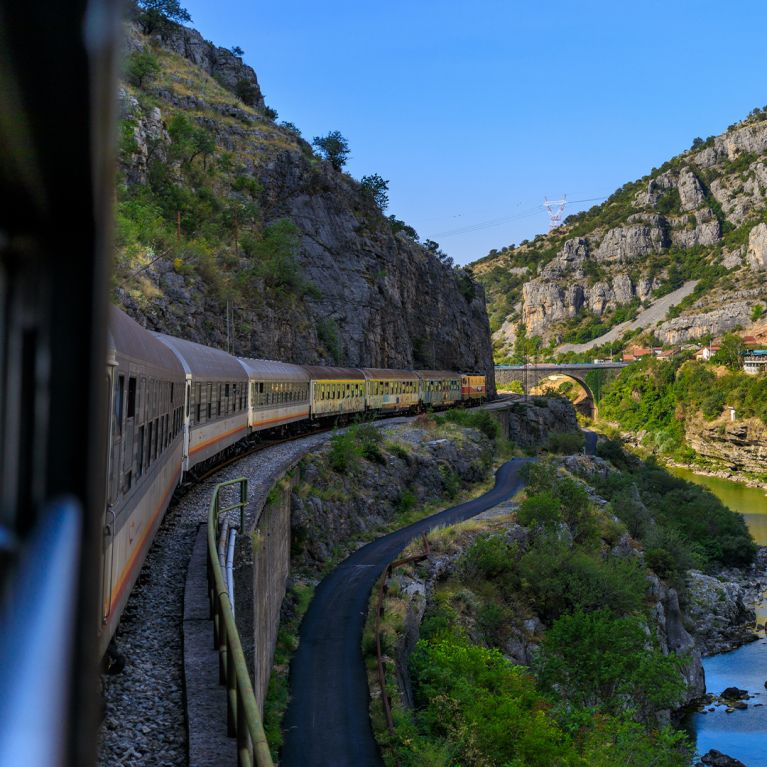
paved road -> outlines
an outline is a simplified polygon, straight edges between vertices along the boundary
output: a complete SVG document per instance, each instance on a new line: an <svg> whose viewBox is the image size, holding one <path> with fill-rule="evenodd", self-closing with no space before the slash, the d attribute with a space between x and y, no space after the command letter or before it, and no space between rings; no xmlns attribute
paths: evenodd
<svg viewBox="0 0 767 767"><path fill-rule="evenodd" d="M371 589L386 565L412 540L438 525L451 525L480 513L512 497L522 484L517 472L527 459L516 459L502 465L497 472L495 488L480 498L454 507L371 542L339 564L320 584L300 627L300 643L291 667L291 700L284 721L286 731L280 767L383 767L383 762L371 728L368 710L368 687L361 647L361 641Z"/></svg>

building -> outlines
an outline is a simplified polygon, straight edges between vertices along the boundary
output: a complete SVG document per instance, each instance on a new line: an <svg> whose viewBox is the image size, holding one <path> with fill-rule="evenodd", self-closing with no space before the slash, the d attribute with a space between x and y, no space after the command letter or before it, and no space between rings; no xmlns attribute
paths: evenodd
<svg viewBox="0 0 767 767"><path fill-rule="evenodd" d="M665 350L657 354L658 359L662 361L666 361L681 353L681 350Z"/></svg>
<svg viewBox="0 0 767 767"><path fill-rule="evenodd" d="M743 371L750 375L758 375L767 369L767 349L749 349L743 353L744 359Z"/></svg>
<svg viewBox="0 0 767 767"><path fill-rule="evenodd" d="M694 355L696 359L709 361L721 347L718 345L712 344L699 349Z"/></svg>

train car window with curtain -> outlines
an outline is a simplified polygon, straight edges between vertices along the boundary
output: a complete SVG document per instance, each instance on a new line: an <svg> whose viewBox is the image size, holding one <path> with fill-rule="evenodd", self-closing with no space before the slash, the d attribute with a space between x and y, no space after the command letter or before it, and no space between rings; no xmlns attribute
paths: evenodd
<svg viewBox="0 0 767 767"><path fill-rule="evenodd" d="M212 383L208 382L206 386L206 390L207 420L210 420L212 416Z"/></svg>
<svg viewBox="0 0 767 767"><path fill-rule="evenodd" d="M115 395L114 406L115 424L116 428L114 433L121 436L123 431L123 422L125 387L125 379L124 375L118 375L115 381Z"/></svg>

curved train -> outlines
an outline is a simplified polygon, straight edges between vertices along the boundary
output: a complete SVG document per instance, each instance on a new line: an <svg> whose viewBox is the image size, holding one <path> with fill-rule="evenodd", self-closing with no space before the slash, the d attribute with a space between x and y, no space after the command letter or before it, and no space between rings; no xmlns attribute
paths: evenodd
<svg viewBox="0 0 767 767"><path fill-rule="evenodd" d="M156 531L173 494L186 475L194 477L229 454L265 436L302 434L323 426L346 422L362 414L404 414L483 402L487 397L485 377L445 371L424 371L306 366L234 357L222 351L158 333L149 332L113 305L110 309L106 384L110 402L103 553L102 557L100 651L106 651Z"/></svg>

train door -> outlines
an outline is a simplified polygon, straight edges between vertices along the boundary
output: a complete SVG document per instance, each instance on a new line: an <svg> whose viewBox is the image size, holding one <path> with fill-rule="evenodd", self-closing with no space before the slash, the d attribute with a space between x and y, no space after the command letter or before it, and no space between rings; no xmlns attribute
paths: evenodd
<svg viewBox="0 0 767 767"><path fill-rule="evenodd" d="M188 468L189 447L190 435L190 423L191 401L191 376L186 379L185 392L185 396L183 414L183 458L182 468L185 472Z"/></svg>
<svg viewBox="0 0 767 767"><path fill-rule="evenodd" d="M107 437L107 470L103 528L101 595L101 625L105 625L111 610L111 596L113 584L113 578L115 527L115 513L113 509L118 497L120 472L120 453L122 438L124 383L124 376L118 374L116 361L109 361L111 368L106 376L107 394L110 416Z"/></svg>

